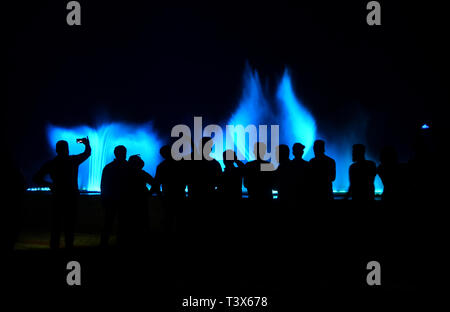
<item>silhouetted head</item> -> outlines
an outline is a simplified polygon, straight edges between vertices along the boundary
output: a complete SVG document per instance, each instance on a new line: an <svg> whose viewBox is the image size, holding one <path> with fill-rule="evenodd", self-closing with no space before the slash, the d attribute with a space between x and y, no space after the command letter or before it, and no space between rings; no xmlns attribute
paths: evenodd
<svg viewBox="0 0 450 312"><path fill-rule="evenodd" d="M315 140L313 148L315 156L323 155L325 152L325 142L322 140Z"/></svg>
<svg viewBox="0 0 450 312"><path fill-rule="evenodd" d="M380 157L380 162L383 164L389 164L387 165L393 164L397 164L398 162L398 157L396 149L392 146L386 146L381 150Z"/></svg>
<svg viewBox="0 0 450 312"><path fill-rule="evenodd" d="M138 169L142 169L143 168L145 164L144 162L139 155L133 155L129 157L128 163L130 167Z"/></svg>
<svg viewBox="0 0 450 312"><path fill-rule="evenodd" d="M67 156L69 155L69 151L68 142L64 140L61 140L56 143L56 152L58 156Z"/></svg>
<svg viewBox="0 0 450 312"><path fill-rule="evenodd" d="M116 146L114 150L114 154L116 159L121 161L125 161L126 159L127 150L125 146L121 145L117 146Z"/></svg>
<svg viewBox="0 0 450 312"><path fill-rule="evenodd" d="M284 144L280 144L277 149L277 159L280 164L285 163L289 161L290 151L288 145Z"/></svg>
<svg viewBox="0 0 450 312"><path fill-rule="evenodd" d="M213 144L214 142L211 137L203 137L201 141L202 151L208 155L211 153Z"/></svg>
<svg viewBox="0 0 450 312"><path fill-rule="evenodd" d="M352 158L354 162L360 161L365 159L365 146L362 144L355 144L353 145L352 154Z"/></svg>
<svg viewBox="0 0 450 312"><path fill-rule="evenodd" d="M233 167L234 160L236 160L236 155L234 151L234 150L229 149L223 152L223 160L225 167Z"/></svg>
<svg viewBox="0 0 450 312"><path fill-rule="evenodd" d="M299 143L295 143L293 146L293 154L295 158L301 159L303 157L304 151L305 146L303 144Z"/></svg>
<svg viewBox="0 0 450 312"><path fill-rule="evenodd" d="M169 145L165 145L160 148L160 155L165 159L169 159L173 158L171 156L171 146Z"/></svg>
<svg viewBox="0 0 450 312"><path fill-rule="evenodd" d="M254 150L253 152L256 158L256 159L261 160L263 159L266 153L266 144L262 142L256 142L254 146Z"/></svg>

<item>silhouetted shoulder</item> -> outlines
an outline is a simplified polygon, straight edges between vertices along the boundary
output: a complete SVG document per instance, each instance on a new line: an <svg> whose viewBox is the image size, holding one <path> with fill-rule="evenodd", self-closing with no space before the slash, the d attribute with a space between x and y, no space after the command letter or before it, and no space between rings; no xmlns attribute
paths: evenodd
<svg viewBox="0 0 450 312"><path fill-rule="evenodd" d="M154 179L152 175L147 172L143 170L141 170L140 173L141 174L144 181L146 181L146 183L151 184L154 182Z"/></svg>
<svg viewBox="0 0 450 312"><path fill-rule="evenodd" d="M335 166L336 163L334 159L326 155L324 155L324 157L328 163L329 162L331 165Z"/></svg>
<svg viewBox="0 0 450 312"><path fill-rule="evenodd" d="M222 168L220 164L216 159L212 159L211 161L213 165L213 166L217 173L222 172Z"/></svg>

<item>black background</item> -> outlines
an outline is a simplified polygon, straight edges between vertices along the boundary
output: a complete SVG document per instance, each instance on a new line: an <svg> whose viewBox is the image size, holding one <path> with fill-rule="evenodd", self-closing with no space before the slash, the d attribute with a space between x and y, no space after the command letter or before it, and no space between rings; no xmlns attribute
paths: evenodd
<svg viewBox="0 0 450 312"><path fill-rule="evenodd" d="M168 138L172 125L190 122L195 114L203 116L206 123L226 121L239 102L242 88L242 75L246 62L259 71L263 82L274 88L285 67L290 68L296 93L313 114L322 133L338 133L363 116L367 126L366 138L373 155L385 144L396 144L404 161L410 157L412 133L424 122L432 122L435 128L443 128L445 116L442 112L449 98L444 78L448 72L448 41L446 9L441 2L380 1L382 26L366 25L367 1L250 2L242 3L229 2L155 5L144 2L120 1L81 1L82 26L66 25L66 1L23 1L3 5L6 35L3 41L7 54L7 71L5 130L13 157L28 176L51 154L46 140L45 127L48 122L66 127L83 124L93 125L104 120L139 122L153 121L161 136Z"/></svg>

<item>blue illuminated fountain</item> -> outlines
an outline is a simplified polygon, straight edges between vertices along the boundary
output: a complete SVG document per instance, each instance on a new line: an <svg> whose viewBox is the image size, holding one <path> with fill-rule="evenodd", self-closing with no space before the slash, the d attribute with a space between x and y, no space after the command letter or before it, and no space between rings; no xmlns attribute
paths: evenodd
<svg viewBox="0 0 450 312"><path fill-rule="evenodd" d="M242 96L238 107L227 123L227 125L242 125L244 128L249 125L255 125L264 124L266 119L270 116L270 111L269 104L263 92L258 73L254 70L253 73L247 65L244 75L244 82ZM246 137L236 137L234 140L235 149L238 155L244 155L246 160L253 159L253 155L250 151L254 148L246 146Z"/></svg>
<svg viewBox="0 0 450 312"><path fill-rule="evenodd" d="M226 125L241 125L245 127L250 124L276 124L280 125L280 143L287 144L292 148L293 143L299 142L305 145L304 159L308 160L313 157L312 147L315 139L324 137L318 135L316 123L312 115L295 94L288 69L285 71L279 83L274 102L275 105L271 105L262 86L257 72L247 67L244 74L243 94L238 107L229 120ZM351 135L333 133L333 137L329 140L325 138L327 154L336 160L337 168L336 179L334 185L334 192L346 192L348 188L348 169L352 162L351 150L352 144L364 142L359 136L365 132L354 128ZM253 147L246 146L245 138L236 138L235 143L238 152L245 155L246 161L253 158L247 151ZM382 192L382 182L377 175L375 182L376 193ZM373 158L368 155L369 160Z"/></svg>
<svg viewBox="0 0 450 312"><path fill-rule="evenodd" d="M326 148L327 154L336 160L337 168L336 180L334 184L334 192L345 192L348 187L348 169L351 163L351 148L353 143L364 143L360 136L365 132L361 129L351 129L351 135L343 133L333 133L331 137L319 135L315 120L312 115L295 94L288 70L285 71L278 85L277 91L273 97L267 97L268 92L263 88L257 71L252 71L248 65L244 73L243 91L241 99L237 108L231 115L226 125L242 125L244 128L249 125L280 125L280 143L288 144L291 148L296 141L305 145L305 153L304 158L308 160L313 157L312 146L316 138L324 138L326 142ZM47 129L48 140L53 150L58 139L68 141L71 154L82 153L84 146L75 142L77 138L89 136L92 148L92 156L80 166L79 177L79 185L82 190L89 191L99 191L102 171L105 165L114 159L113 153L114 147L118 145L125 145L128 150L128 155L140 154L145 162L144 170L154 175L156 167L161 160L159 150L164 141L160 139L150 123L140 125L125 123L104 123L94 128L86 126L82 126L70 128L49 125ZM252 147L247 146L246 137L241 137L234 140L236 151L248 160L253 160ZM374 184L378 193L382 191L382 184L378 176ZM214 154L222 165L221 152ZM224 150L226 145L224 141Z"/></svg>
<svg viewBox="0 0 450 312"><path fill-rule="evenodd" d="M305 146L305 154L309 151L313 144L315 137L316 128L314 119L310 113L301 103L295 95L292 86L291 79L287 70L285 72L279 84L275 100L276 112L273 111L273 106L269 106L269 101L266 97L260 81L258 73L247 67L244 74L244 80L243 93L238 107L227 123L227 125L242 125L245 127L252 124L257 126L261 124L274 125L280 125L280 142L291 145L297 142L302 142ZM253 154L248 152L254 148L249 146L244 137L234 139L238 153L245 155L245 160L253 159Z"/></svg>
<svg viewBox="0 0 450 312"><path fill-rule="evenodd" d="M81 153L84 149L84 145L76 143L76 139L88 136L92 149L92 154L90 158L79 167L79 186L81 190L95 192L100 191L101 174L105 165L114 159L113 151L116 145L124 145L127 149L128 155L140 154L145 163L144 170L154 175L157 164L161 161L159 149L162 145L163 141L159 139L151 124L137 125L121 123L108 123L103 124L96 128L85 126L71 128L67 128L49 125L47 129L48 139L51 147L55 149L55 145L58 140L66 140L69 144L69 149L71 154L76 154Z"/></svg>
<svg viewBox="0 0 450 312"><path fill-rule="evenodd" d="M278 118L280 126L280 143L286 144L292 147L294 143L299 142L305 146L304 153L304 157L313 157L310 153L312 147L316 136L316 124L314 119L310 112L306 109L295 95L292 85L291 79L287 70L286 69L279 85L277 93L277 105L279 112Z"/></svg>

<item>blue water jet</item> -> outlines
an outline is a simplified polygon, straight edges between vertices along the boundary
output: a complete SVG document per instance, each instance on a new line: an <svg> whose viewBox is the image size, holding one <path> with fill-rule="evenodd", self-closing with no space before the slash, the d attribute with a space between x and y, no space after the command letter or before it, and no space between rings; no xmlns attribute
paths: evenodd
<svg viewBox="0 0 450 312"><path fill-rule="evenodd" d="M316 126L314 118L311 114L302 104L296 96L293 89L291 79L287 69L286 69L279 85L277 93L277 108L279 109L280 139L280 143L287 144L291 149L294 143L299 142L305 146L304 153L304 157L310 156L308 153L313 145L316 133Z"/></svg>
<svg viewBox="0 0 450 312"><path fill-rule="evenodd" d="M349 185L349 168L352 163L352 144L359 143L365 144L365 140L360 137L365 131L365 127L361 128L358 126L353 126L351 133L340 133L339 135L335 134L332 139L325 136L322 137L325 141L326 154L336 161L336 178L333 184L333 188L334 192L341 193L347 192ZM383 190L383 185L381 180L377 174L374 181L376 194L381 194ZM370 153L366 153L366 158L370 160L375 160Z"/></svg>
<svg viewBox="0 0 450 312"><path fill-rule="evenodd" d="M94 128L83 126L68 128L60 127L52 125L48 125L47 130L48 141L53 151L58 140L66 140L69 144L69 149L71 154L76 154L81 153L84 149L84 145L76 143L76 139L88 136L92 149L91 157L79 167L79 188L82 190L96 192L100 191L101 174L105 165L114 159L113 151L116 145L126 145L128 156L135 154L140 154L145 163L144 170L154 175L156 167L161 160L159 150L163 143L158 136L152 127L151 123L141 125L137 125L122 123L106 123Z"/></svg>
<svg viewBox="0 0 450 312"><path fill-rule="evenodd" d="M252 71L248 65L244 72L244 80L242 96L237 109L231 116L226 125L241 125L245 128L249 125L253 125L257 126L263 123L270 113L270 109L269 104L264 94L257 71ZM235 149L238 156L243 155L247 161L254 159L254 155L252 154L253 146L248 146L248 140L244 137L235 137L234 140ZM224 150L226 146L224 141Z"/></svg>
<svg viewBox="0 0 450 312"><path fill-rule="evenodd" d="M270 106L261 83L257 71L253 71L247 66L244 73L243 93L237 109L231 116L227 123L229 125L241 125L245 127L251 124L256 125L267 123L280 125L280 143L288 144L291 149L294 143L299 142L306 146L304 157L307 161L313 157L312 147L315 139L318 138L316 122L312 115L295 94L289 72L285 70L277 89L274 105ZM327 154L336 160L336 179L333 185L334 191L339 193L347 191L349 185L348 170L352 162L352 144L362 141L358 136L365 130L354 127L350 135L333 133L333 137L328 140L325 136ZM247 161L252 159L253 155L249 152L253 147L246 146L246 138L236 138L234 143L238 153L244 154ZM383 189L381 180L377 176L375 180L376 193L381 193ZM370 154L367 159L371 159Z"/></svg>

